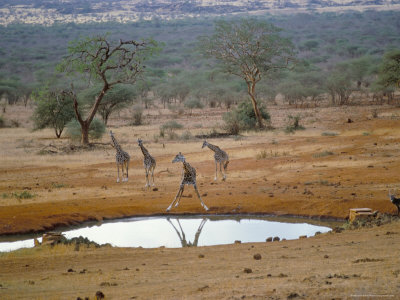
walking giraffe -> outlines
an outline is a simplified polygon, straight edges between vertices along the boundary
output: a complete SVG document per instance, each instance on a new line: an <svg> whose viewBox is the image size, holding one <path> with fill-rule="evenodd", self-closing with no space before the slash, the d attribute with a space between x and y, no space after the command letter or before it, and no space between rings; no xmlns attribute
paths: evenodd
<svg viewBox="0 0 400 300"><path fill-rule="evenodd" d="M201 202L201 205L205 208L203 209L208 210L207 206L204 204L197 188L196 181L196 170L190 164L186 162L185 157L179 152L172 161L172 163L181 162L183 163L183 167L182 178L178 192L174 199L166 211L169 211L174 203L176 202L175 206L176 208L179 204L184 188L185 185L193 185L197 195ZM179 199L177 201L177 199L179 195Z"/></svg>
<svg viewBox="0 0 400 300"><path fill-rule="evenodd" d="M215 176L214 180L217 180L218 164L219 162L220 170L220 171L223 175L223 181L227 180L226 179L226 170L229 163L229 158L226 152L221 149L217 146L209 143L205 140L203 143L202 148L206 147L206 146L213 151L214 151L215 167L216 167L215 172ZM223 173L222 169L222 165L223 165L224 171Z"/></svg>
<svg viewBox="0 0 400 300"><path fill-rule="evenodd" d="M152 157L148 151L143 145L143 141L140 139L138 139L138 144L144 156L144 160L143 161L145 170L146 178L146 183L145 187L150 187L150 184L148 176L150 171L151 173L153 184L152 183L153 187L155 185L154 180L154 170L156 166L156 162L154 158Z"/></svg>
<svg viewBox="0 0 400 300"><path fill-rule="evenodd" d="M117 182L121 181L120 180L119 175L119 168L121 165L122 177L122 182L127 182L128 180L128 169L129 165L130 157L128 153L122 150L122 149L116 140L111 130L110 129L110 134L113 144L113 145L116 150L116 154L117 174ZM124 167L126 172L126 176L124 179Z"/></svg>

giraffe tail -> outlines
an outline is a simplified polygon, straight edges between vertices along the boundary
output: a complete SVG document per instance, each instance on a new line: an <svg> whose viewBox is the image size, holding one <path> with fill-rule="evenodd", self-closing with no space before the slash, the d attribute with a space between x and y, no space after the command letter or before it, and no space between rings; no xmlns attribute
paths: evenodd
<svg viewBox="0 0 400 300"><path fill-rule="evenodd" d="M229 160L225 162L223 168L224 166L224 170L226 170L229 163Z"/></svg>

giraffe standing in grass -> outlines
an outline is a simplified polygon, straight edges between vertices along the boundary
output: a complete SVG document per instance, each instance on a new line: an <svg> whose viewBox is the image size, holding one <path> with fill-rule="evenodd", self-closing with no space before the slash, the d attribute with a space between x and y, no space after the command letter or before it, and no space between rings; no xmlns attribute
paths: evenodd
<svg viewBox="0 0 400 300"><path fill-rule="evenodd" d="M179 152L175 157L172 162L172 163L181 162L183 163L183 170L181 183L177 194L174 199L170 205L167 209L167 211L169 211L174 203L176 208L179 204L184 188L185 185L193 185L197 195L201 202L201 204L205 210L208 210L207 206L204 204L197 188L196 181L196 170L190 164L186 162L185 157Z"/></svg>
<svg viewBox="0 0 400 300"><path fill-rule="evenodd" d="M229 163L229 158L226 152L221 149L217 146L209 143L205 140L203 143L202 148L207 147L214 151L215 167L216 167L215 172L215 176L214 180L217 180L218 167L218 163L219 163L220 171L223 175L223 181L227 180L226 179L226 170ZM223 172L222 170L222 165L224 170Z"/></svg>
<svg viewBox="0 0 400 300"><path fill-rule="evenodd" d="M110 134L114 148L116 149L116 153L117 175L117 182L121 181L120 180L119 173L119 168L121 165L122 177L122 182L127 182L128 180L128 172L130 157L128 153L122 150L122 149L116 140L111 130L110 129ZM126 172L126 176L124 179L124 168Z"/></svg>
<svg viewBox="0 0 400 300"><path fill-rule="evenodd" d="M152 157L148 151L143 145L143 141L140 139L138 139L138 144L144 156L144 165L146 177L146 183L145 187L150 187L149 176L150 171L151 173L152 179L153 185L152 183L153 187L155 185L154 180L154 170L156 166L156 162L154 158Z"/></svg>

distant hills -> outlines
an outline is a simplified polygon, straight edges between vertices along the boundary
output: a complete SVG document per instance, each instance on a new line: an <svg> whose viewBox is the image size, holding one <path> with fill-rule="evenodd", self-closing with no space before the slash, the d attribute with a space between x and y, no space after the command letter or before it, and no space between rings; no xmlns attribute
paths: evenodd
<svg viewBox="0 0 400 300"><path fill-rule="evenodd" d="M78 22L76 23L111 21L124 22L157 18L164 19L172 19L188 17L224 15L228 14L247 13L255 14L269 12L273 13L284 12L292 12L312 10L321 11L337 11L351 9L358 10L373 9L400 10L400 0L221 0L217 1L205 0L81 0L0 0L0 24L5 25L12 23L32 23L51 24L55 22Z"/></svg>

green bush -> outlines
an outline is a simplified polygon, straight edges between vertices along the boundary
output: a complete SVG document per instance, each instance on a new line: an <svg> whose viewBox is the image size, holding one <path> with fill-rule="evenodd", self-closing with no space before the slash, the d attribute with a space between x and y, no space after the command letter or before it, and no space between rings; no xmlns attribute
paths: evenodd
<svg viewBox="0 0 400 300"><path fill-rule="evenodd" d="M225 122L224 129L228 133L232 135L237 135L239 134L241 129L240 122L238 114L236 110L235 110L228 112L223 115L223 121Z"/></svg>
<svg viewBox="0 0 400 300"><path fill-rule="evenodd" d="M134 106L133 119L133 125L139 126L137 125L142 125L143 121L143 109L140 105L136 105Z"/></svg>
<svg viewBox="0 0 400 300"><path fill-rule="evenodd" d="M192 115L192 111L194 108L198 108L202 109L204 106L202 102L199 99L195 98L189 98L189 99L185 101L184 106L189 109L190 109L190 115Z"/></svg>
<svg viewBox="0 0 400 300"><path fill-rule="evenodd" d="M94 118L90 125L89 130L89 137L93 139L99 139L102 137L105 132L105 127L104 123L100 120L96 118ZM81 139L81 127L79 123L76 119L74 119L69 122L66 124L67 130L66 134L71 140L78 141Z"/></svg>
<svg viewBox="0 0 400 300"><path fill-rule="evenodd" d="M242 130L253 129L257 126L257 121L251 101L246 101L240 103L237 108L231 111L224 114L223 119L225 123L225 130L231 134L236 135ZM266 111L265 107L263 105L259 105L259 109L262 117L264 121L270 121L270 115Z"/></svg>
<svg viewBox="0 0 400 300"><path fill-rule="evenodd" d="M177 138L177 134L174 131L178 129L182 129L183 127L183 125L179 123L174 120L171 120L160 126L160 137L165 137L165 133L167 132L170 139L175 139Z"/></svg>
<svg viewBox="0 0 400 300"><path fill-rule="evenodd" d="M296 116L289 115L287 121L287 125L285 129L285 132L288 133L292 133L297 130L304 130L305 128L301 125L300 124L300 119L301 119L300 115L296 115Z"/></svg>
<svg viewBox="0 0 400 300"><path fill-rule="evenodd" d="M12 193L12 196L18 199L30 199L35 197L35 195L30 193L31 192L26 191L22 191L24 192L16 193L18 192Z"/></svg>

